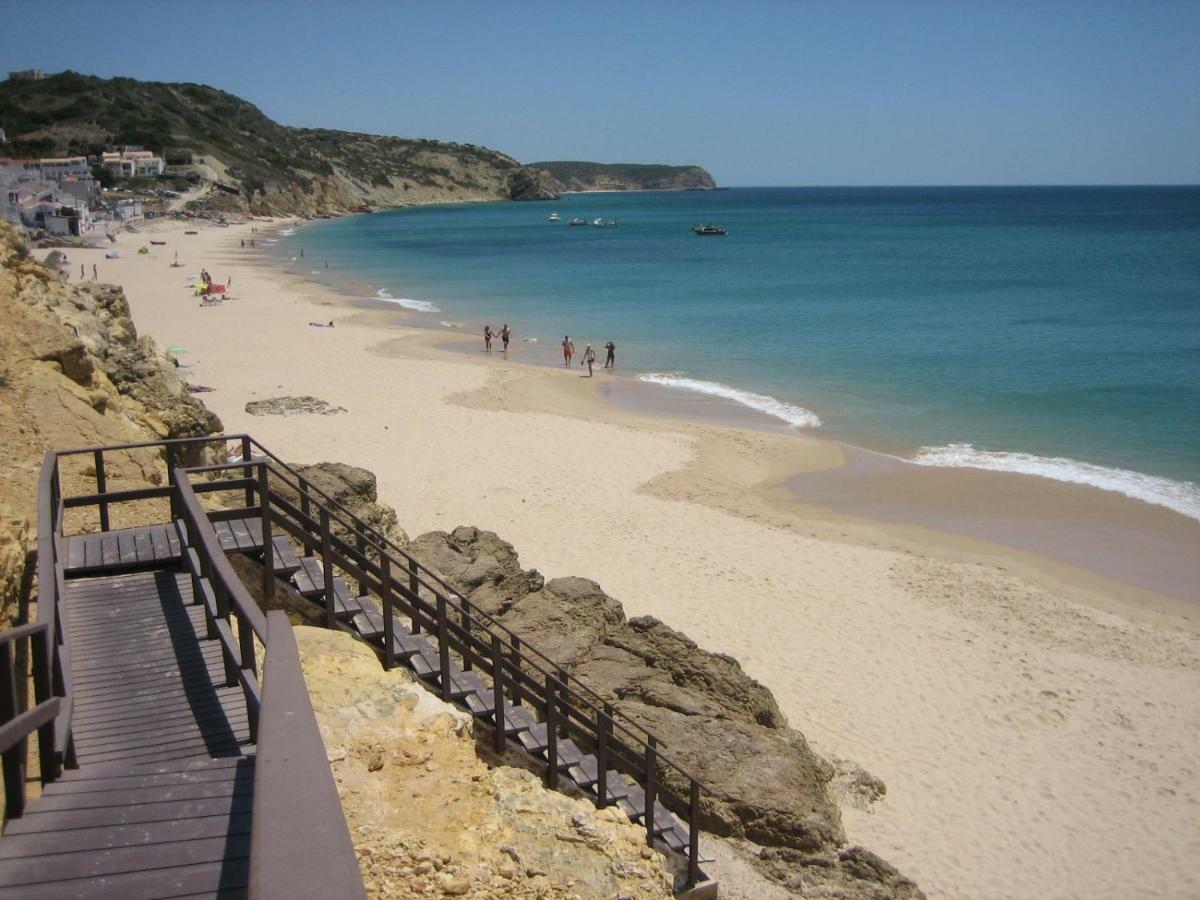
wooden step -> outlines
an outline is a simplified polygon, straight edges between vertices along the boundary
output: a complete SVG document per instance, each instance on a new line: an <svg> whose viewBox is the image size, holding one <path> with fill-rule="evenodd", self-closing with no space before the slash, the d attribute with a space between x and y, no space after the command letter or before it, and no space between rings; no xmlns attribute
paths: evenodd
<svg viewBox="0 0 1200 900"><path fill-rule="evenodd" d="M325 582L322 562L314 556L300 558L300 567L292 576L292 581L299 593L320 605L324 605ZM336 575L333 578L335 614L339 619L351 619L363 610L361 604L341 577Z"/></svg>

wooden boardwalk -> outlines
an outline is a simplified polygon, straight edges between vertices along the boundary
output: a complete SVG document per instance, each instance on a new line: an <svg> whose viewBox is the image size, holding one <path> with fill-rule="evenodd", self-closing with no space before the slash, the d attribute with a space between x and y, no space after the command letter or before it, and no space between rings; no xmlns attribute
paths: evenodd
<svg viewBox="0 0 1200 900"><path fill-rule="evenodd" d="M246 704L240 687L227 687L218 642L206 639L202 606L192 605L190 580L174 568L68 580L65 596L75 694L74 735L78 768L68 770L29 805L21 818L10 821L0 842L0 897L159 897L193 895L232 898L247 894L255 747L250 743ZM106 534L120 551L134 537L128 531ZM125 565L143 565L133 539L134 555Z"/></svg>

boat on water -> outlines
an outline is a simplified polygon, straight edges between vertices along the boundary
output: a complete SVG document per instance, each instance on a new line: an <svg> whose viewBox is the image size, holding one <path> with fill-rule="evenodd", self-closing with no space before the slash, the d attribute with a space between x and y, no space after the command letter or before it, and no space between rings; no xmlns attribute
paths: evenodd
<svg viewBox="0 0 1200 900"><path fill-rule="evenodd" d="M585 220L581 218L573 218L567 223L571 226L583 226L587 224Z"/></svg>
<svg viewBox="0 0 1200 900"><path fill-rule="evenodd" d="M727 234L725 226L710 224L698 224L691 227L694 234L707 236L708 235L720 235L722 236Z"/></svg>
<svg viewBox="0 0 1200 900"><path fill-rule="evenodd" d="M591 223L593 227L616 227L618 222L614 219L595 218Z"/></svg>
<svg viewBox="0 0 1200 900"><path fill-rule="evenodd" d="M552 212L549 217L549 221L554 222L561 221L561 216L556 212Z"/></svg>

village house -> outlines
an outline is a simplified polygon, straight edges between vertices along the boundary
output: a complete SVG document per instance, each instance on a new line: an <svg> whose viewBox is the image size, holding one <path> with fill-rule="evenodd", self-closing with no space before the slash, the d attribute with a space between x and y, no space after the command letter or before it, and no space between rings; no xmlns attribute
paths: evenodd
<svg viewBox="0 0 1200 900"><path fill-rule="evenodd" d="M100 164L110 171L115 177L151 177L161 175L164 170L164 163L161 157L155 156L152 151L126 149L118 152L105 152L101 154Z"/></svg>

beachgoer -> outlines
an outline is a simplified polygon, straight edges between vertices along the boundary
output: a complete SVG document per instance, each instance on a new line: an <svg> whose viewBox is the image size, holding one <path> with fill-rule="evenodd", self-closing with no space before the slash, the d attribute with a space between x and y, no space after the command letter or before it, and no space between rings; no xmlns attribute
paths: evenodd
<svg viewBox="0 0 1200 900"><path fill-rule="evenodd" d="M241 239L241 248L245 249L245 239Z"/></svg>
<svg viewBox="0 0 1200 900"><path fill-rule="evenodd" d="M328 270L329 266L327 259L324 263L324 268Z"/></svg>
<svg viewBox="0 0 1200 900"><path fill-rule="evenodd" d="M596 356L595 352L590 344L586 345L581 362L581 366L586 363L588 370L588 377L592 377L593 373L593 366Z"/></svg>
<svg viewBox="0 0 1200 900"><path fill-rule="evenodd" d="M304 256L304 251L302 248L300 251L300 257L303 258Z"/></svg>
<svg viewBox="0 0 1200 900"><path fill-rule="evenodd" d="M92 280L97 282L98 278L98 272L96 264L93 264L93 273Z"/></svg>
<svg viewBox="0 0 1200 900"><path fill-rule="evenodd" d="M568 335L564 337L562 344L564 360L565 366L569 367L574 353L574 347Z"/></svg>
<svg viewBox="0 0 1200 900"><path fill-rule="evenodd" d="M483 334L484 334L485 350L490 353L492 343L493 333L490 324L486 325L485 326Z"/></svg>
<svg viewBox="0 0 1200 900"><path fill-rule="evenodd" d="M232 277L231 275L227 277L226 287L227 289L231 288L232 284Z"/></svg>
<svg viewBox="0 0 1200 900"><path fill-rule="evenodd" d="M607 352L604 367L607 368L615 368L615 343L609 339L604 346Z"/></svg>
<svg viewBox="0 0 1200 900"><path fill-rule="evenodd" d="M85 265L81 262L80 273L80 280L82 281L85 277Z"/></svg>
<svg viewBox="0 0 1200 900"><path fill-rule="evenodd" d="M508 347L511 337L511 331L507 323L504 323L499 334L502 341L504 351L507 352Z"/></svg>

